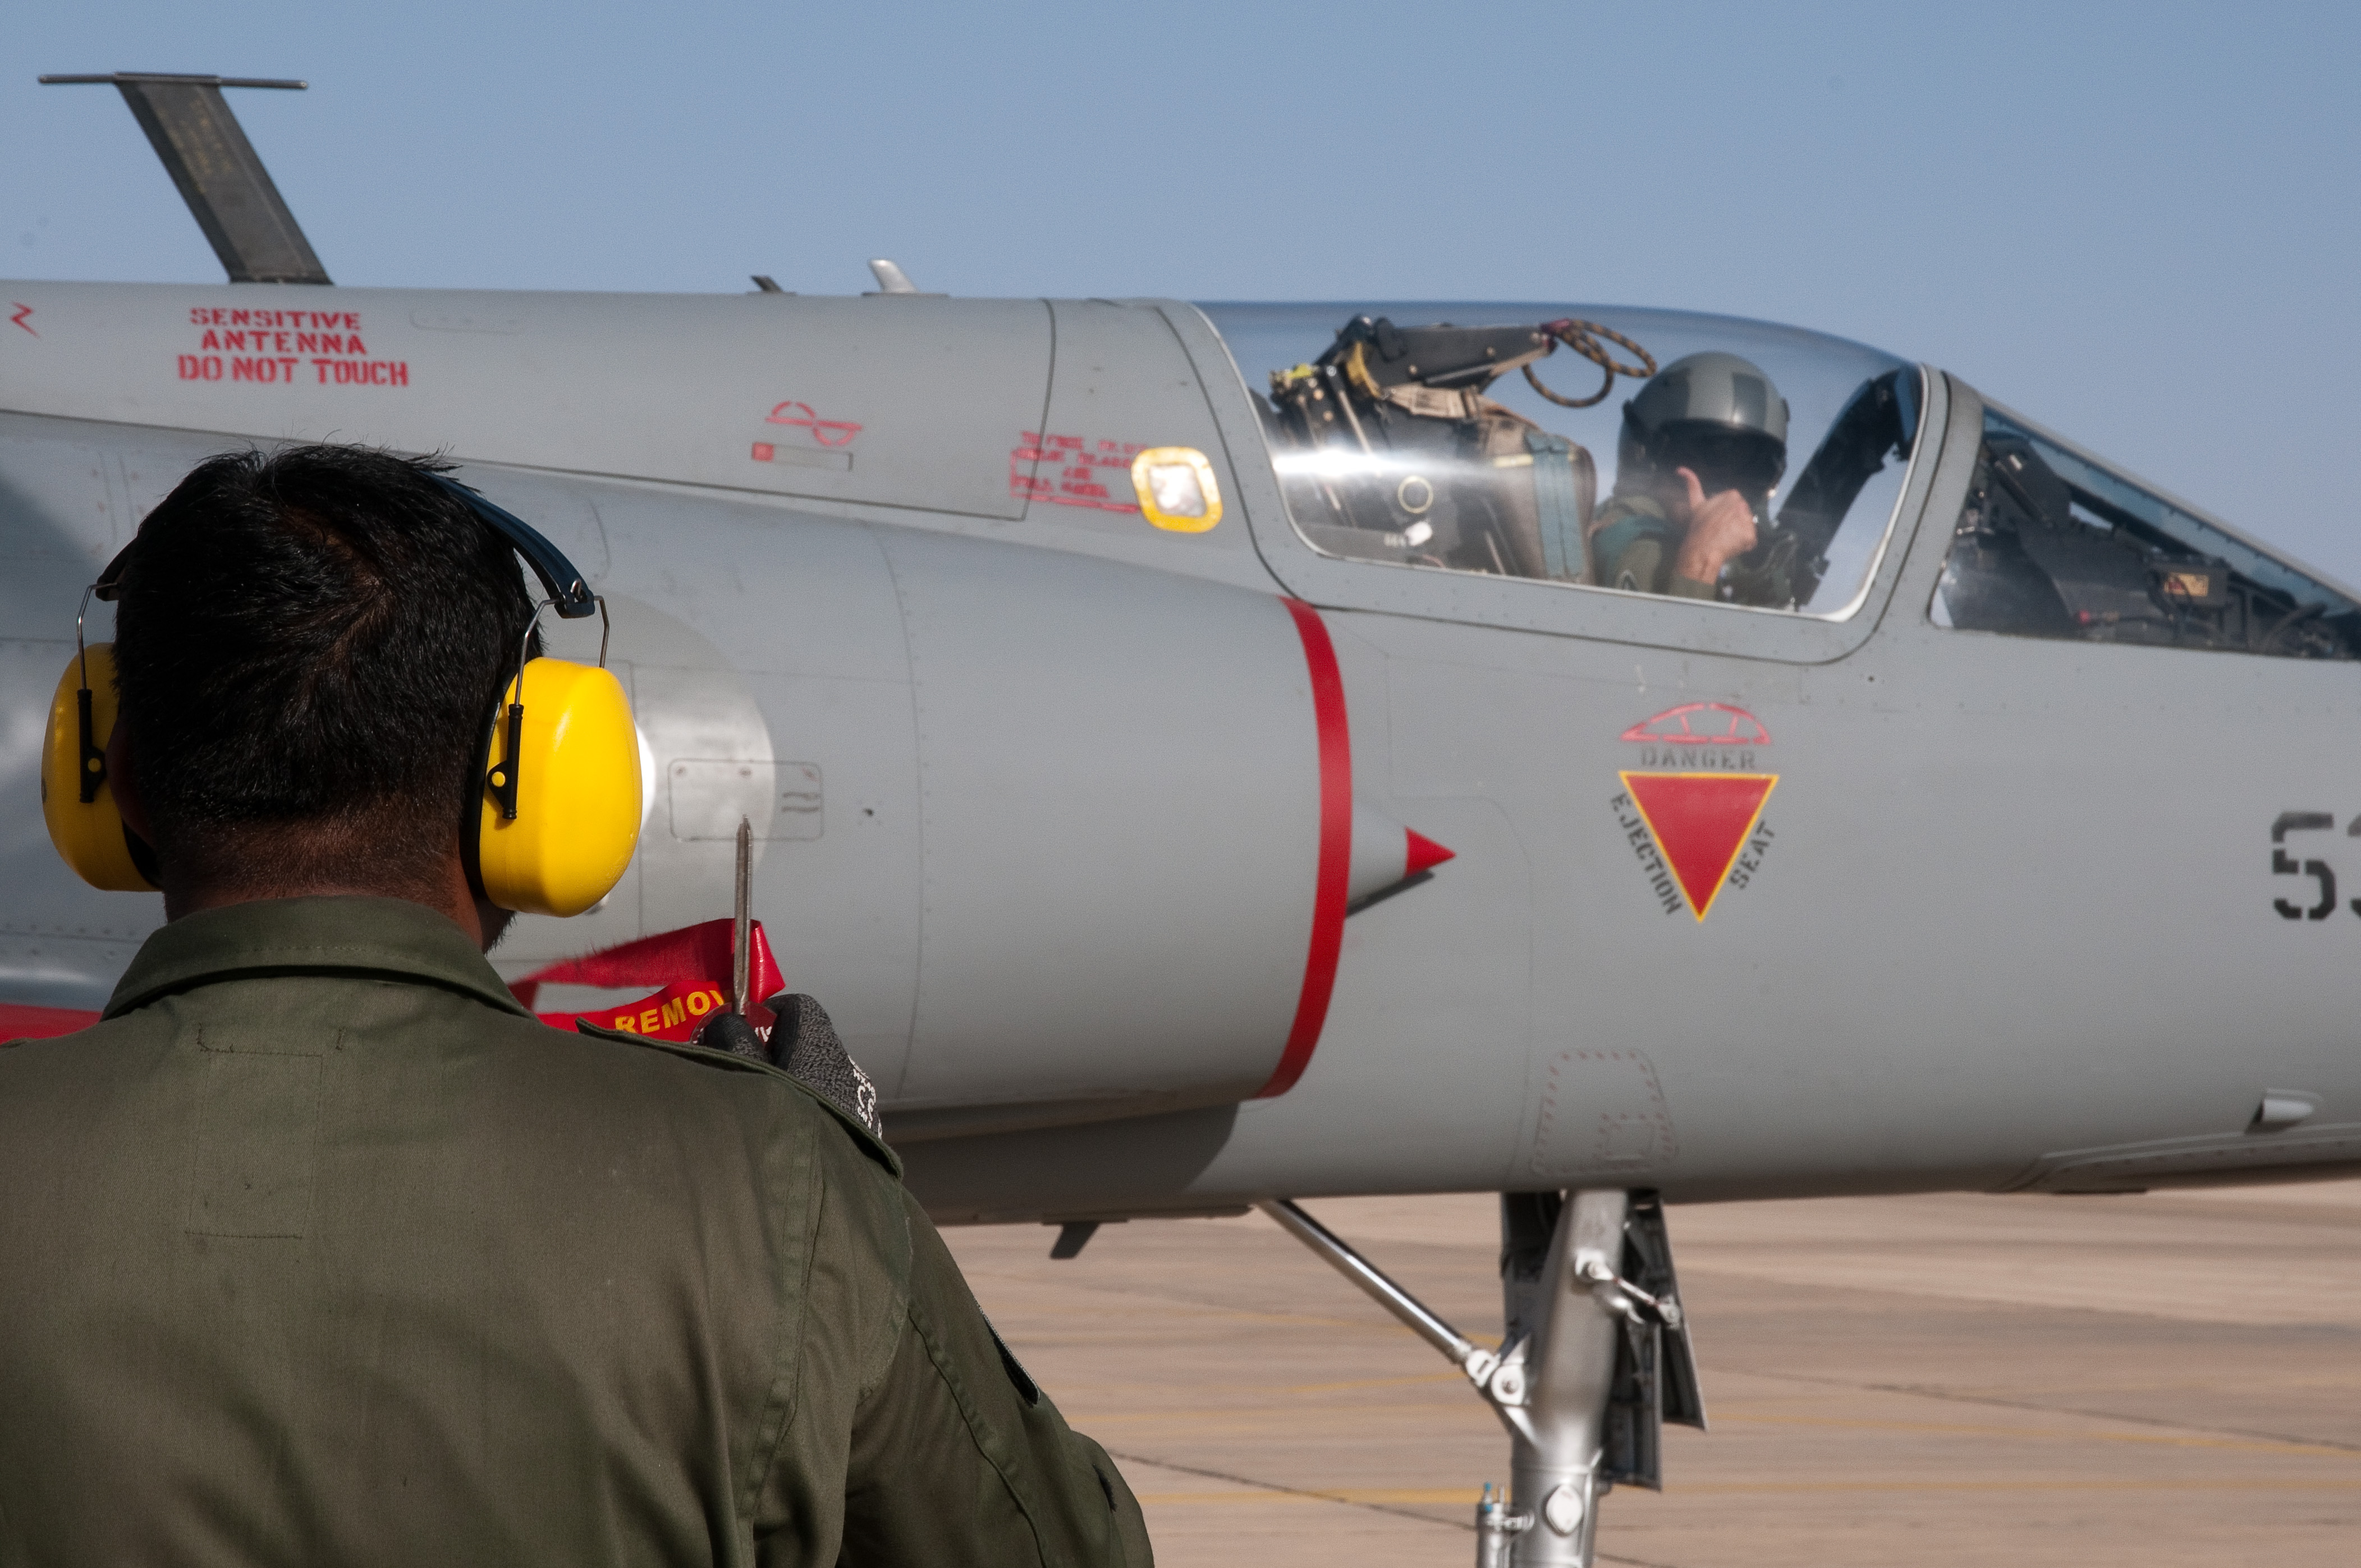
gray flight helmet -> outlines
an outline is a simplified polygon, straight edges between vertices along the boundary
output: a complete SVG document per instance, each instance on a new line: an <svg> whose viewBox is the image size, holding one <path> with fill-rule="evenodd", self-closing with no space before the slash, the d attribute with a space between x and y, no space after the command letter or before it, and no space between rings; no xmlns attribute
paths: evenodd
<svg viewBox="0 0 2361 1568"><path fill-rule="evenodd" d="M1684 449L1721 454L1751 454L1752 460L1743 466L1767 473L1766 488L1784 473L1789 406L1766 373L1749 360L1725 352L1704 352L1685 356L1664 367L1625 403L1618 463L1659 470L1684 466Z"/></svg>

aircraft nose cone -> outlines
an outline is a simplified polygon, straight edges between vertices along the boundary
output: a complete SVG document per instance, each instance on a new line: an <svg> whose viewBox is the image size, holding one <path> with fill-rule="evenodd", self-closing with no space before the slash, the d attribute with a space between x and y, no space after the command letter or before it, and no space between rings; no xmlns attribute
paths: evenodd
<svg viewBox="0 0 2361 1568"><path fill-rule="evenodd" d="M1351 863L1348 883L1348 905L1356 905L1455 857L1455 852L1372 807L1356 802L1353 818Z"/></svg>

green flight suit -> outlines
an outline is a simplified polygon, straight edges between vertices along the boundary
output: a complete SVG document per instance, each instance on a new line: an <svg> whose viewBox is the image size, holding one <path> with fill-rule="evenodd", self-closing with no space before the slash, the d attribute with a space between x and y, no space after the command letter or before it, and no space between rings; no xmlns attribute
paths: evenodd
<svg viewBox="0 0 2361 1568"><path fill-rule="evenodd" d="M1600 509L1591 527L1590 539L1595 581L1604 587L1692 599L1717 599L1718 585L1686 576L1675 569L1683 531L1671 522L1661 504L1651 496L1617 491Z"/></svg>
<svg viewBox="0 0 2361 1568"><path fill-rule="evenodd" d="M548 1029L522 1009L458 928L422 905L367 897L246 903L180 919L148 940L96 1025L71 1036L0 1047L0 1564L1148 1564L1138 1506L1103 1449L1073 1432L996 1342L934 1229L902 1189L894 1156L804 1086L763 1064L692 1047Z"/></svg>

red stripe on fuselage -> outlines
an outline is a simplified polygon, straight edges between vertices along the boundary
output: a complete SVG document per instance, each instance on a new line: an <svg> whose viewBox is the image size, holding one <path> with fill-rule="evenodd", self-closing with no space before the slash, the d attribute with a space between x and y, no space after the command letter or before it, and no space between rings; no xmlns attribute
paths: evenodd
<svg viewBox="0 0 2361 1568"><path fill-rule="evenodd" d="M5 1003L0 1003L0 1041L19 1038L48 1038L71 1033L98 1023L102 1015L99 1012Z"/></svg>
<svg viewBox="0 0 2361 1568"><path fill-rule="evenodd" d="M1307 602L1282 600L1296 623L1308 665L1317 733L1320 795L1319 845L1311 940L1298 1008L1283 1054L1272 1076L1254 1098L1274 1097L1290 1090L1304 1071L1322 1034L1335 980L1347 904L1353 808L1349 729L1342 680L1330 637L1316 611Z"/></svg>

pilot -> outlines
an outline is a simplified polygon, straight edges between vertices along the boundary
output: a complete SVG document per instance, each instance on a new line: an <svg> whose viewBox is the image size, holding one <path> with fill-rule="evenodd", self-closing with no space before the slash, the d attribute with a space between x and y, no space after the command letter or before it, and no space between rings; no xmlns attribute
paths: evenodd
<svg viewBox="0 0 2361 1568"><path fill-rule="evenodd" d="M35 1563L856 1564L1149 1564L1138 1505L1103 1449L1073 1432L994 1334L885 1146L816 1091L762 1064L687 1047L547 1028L516 1002L484 957L509 920L476 890L459 825L479 813L478 746L531 614L515 555L423 462L352 447L312 446L203 462L142 522L122 578L115 641L121 710L106 775L126 825L154 850L167 920L134 958L98 1025L0 1053L0 1559Z"/></svg>
<svg viewBox="0 0 2361 1568"><path fill-rule="evenodd" d="M1615 488L1592 522L1589 538L1594 581L1605 587L1703 600L1722 598L1725 568L1755 547L1771 493L1784 471L1788 407L1767 375L1752 362L1729 353L1710 352L1687 356L1664 367L1624 404Z"/></svg>

